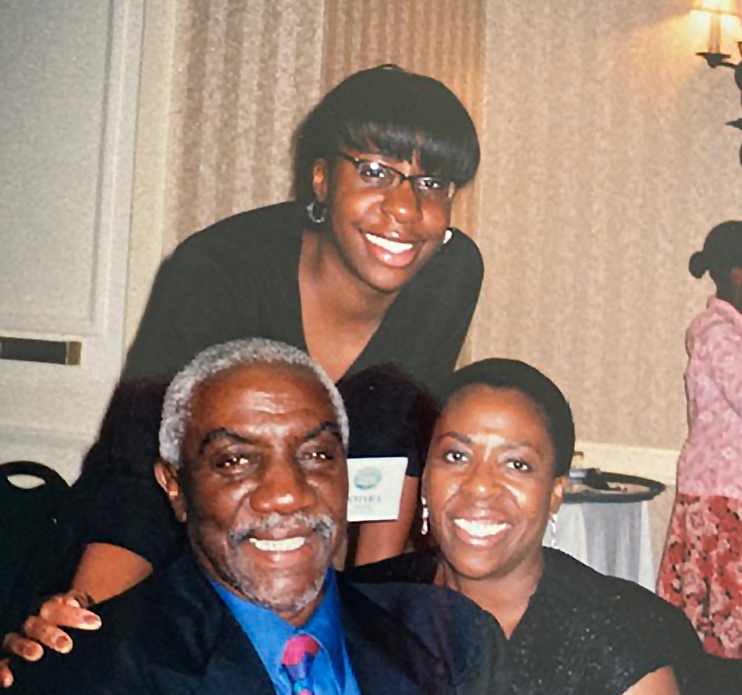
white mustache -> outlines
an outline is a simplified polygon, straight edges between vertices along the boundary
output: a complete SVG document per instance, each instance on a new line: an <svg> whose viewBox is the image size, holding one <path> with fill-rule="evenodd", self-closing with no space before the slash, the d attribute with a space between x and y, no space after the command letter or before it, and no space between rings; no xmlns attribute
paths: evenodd
<svg viewBox="0 0 742 695"><path fill-rule="evenodd" d="M244 524L229 533L229 543L234 546L260 533L264 534L278 531L285 532L300 530L306 530L317 533L325 539L329 538L336 530L337 525L328 514L307 514L301 511L289 516L273 512L264 518Z"/></svg>

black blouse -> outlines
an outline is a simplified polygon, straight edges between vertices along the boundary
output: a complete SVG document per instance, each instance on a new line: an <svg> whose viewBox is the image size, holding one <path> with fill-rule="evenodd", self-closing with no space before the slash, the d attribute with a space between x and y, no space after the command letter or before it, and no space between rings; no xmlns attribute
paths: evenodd
<svg viewBox="0 0 742 695"><path fill-rule="evenodd" d="M281 341L305 350L298 276L305 212L297 203L284 203L232 216L185 240L164 263L155 282L140 328L128 355L123 380L112 399L109 414L113 432L101 437L88 456L87 476L95 478L94 493L83 503L87 510L83 543L105 543L123 547L149 560L156 567L164 565L180 550L181 532L152 473L156 452L162 386L154 383L149 412L123 418L117 430L115 415L141 405L142 379L167 381L200 351L212 345L240 338L261 337ZM350 456L408 455L408 475L419 476L422 463L416 425L422 391L418 384L429 385L453 371L476 305L483 276L482 258L474 242L458 230L410 283L404 287L387 312L373 337L338 385L347 403L351 425ZM133 405L133 393L140 394ZM127 383L139 384L133 390Z"/></svg>
<svg viewBox="0 0 742 695"><path fill-rule="evenodd" d="M293 201L242 213L221 221L184 241L163 265L156 280L137 335L127 357L123 378L170 378L202 350L215 344L248 337L261 337L279 341L307 350L302 323L298 273L306 211ZM477 303L483 275L483 262L475 242L457 230L450 240L400 292L367 345L347 372L346 377L378 364L393 364L418 382L429 386L453 370Z"/></svg>
<svg viewBox="0 0 742 695"><path fill-rule="evenodd" d="M513 695L619 695L657 669L667 666L673 667L682 694L701 692L706 660L698 637L683 612L637 584L600 574L560 551L544 548L544 572L524 614L508 641L507 656L512 679L509 692ZM406 555L352 570L351 579L362 582L410 581L430 583L434 580L438 559L434 551Z"/></svg>

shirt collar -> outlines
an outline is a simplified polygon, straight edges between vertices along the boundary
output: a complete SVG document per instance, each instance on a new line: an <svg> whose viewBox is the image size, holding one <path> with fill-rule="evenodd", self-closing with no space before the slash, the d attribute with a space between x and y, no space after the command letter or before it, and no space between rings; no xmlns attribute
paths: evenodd
<svg viewBox="0 0 742 695"><path fill-rule="evenodd" d="M329 657L332 668L342 693L345 685L344 632L342 628L342 614L335 570L330 566L325 577L323 588L323 596L317 608L304 625L296 627L274 613L271 609L260 606L238 596L211 579L209 580L254 646L273 681L282 674L283 668L281 663L284 645L291 636L301 633L308 634L315 638Z"/></svg>

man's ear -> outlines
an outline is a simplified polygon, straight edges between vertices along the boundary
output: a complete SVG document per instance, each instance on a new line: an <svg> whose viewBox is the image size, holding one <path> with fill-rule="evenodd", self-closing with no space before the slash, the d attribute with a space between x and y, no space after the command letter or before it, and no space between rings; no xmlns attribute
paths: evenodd
<svg viewBox="0 0 742 695"><path fill-rule="evenodd" d="M179 471L171 463L160 460L155 465L155 476L158 483L167 495L176 517L178 521L185 522L187 518L187 507L179 477Z"/></svg>
<svg viewBox="0 0 742 695"><path fill-rule="evenodd" d="M326 159L318 159L314 161L312 173L312 185L315 196L318 201L323 202L327 201L330 181L330 168Z"/></svg>

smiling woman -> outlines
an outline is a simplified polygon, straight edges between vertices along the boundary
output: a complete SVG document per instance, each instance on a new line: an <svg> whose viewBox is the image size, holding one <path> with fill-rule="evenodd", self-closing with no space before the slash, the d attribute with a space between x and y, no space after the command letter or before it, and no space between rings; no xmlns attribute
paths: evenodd
<svg viewBox="0 0 742 695"><path fill-rule="evenodd" d="M440 397L441 413L433 430L422 490L429 510L431 530L439 548L432 552L411 554L354 570L354 578L360 581L408 581L443 584L462 593L496 618L508 638L507 656L514 676L509 693L539 695L545 692L615 695L670 695L701 692L704 662L700 643L683 613L636 584L598 574L567 555L541 545L548 518L558 511L574 448L575 432L570 407L557 385L531 366L514 360L490 359L464 367L450 378Z"/></svg>
<svg viewBox="0 0 742 695"><path fill-rule="evenodd" d="M557 513L562 500L564 478L553 470L555 458L554 446L544 424L543 412L528 396L517 390L494 390L485 385L472 385L460 391L451 399L436 428L428 459L425 494L429 506L431 527L447 560L441 569L459 589L473 576L478 583L483 578L499 578L502 585L498 593L503 596L532 595L541 573L543 560L541 542L549 517Z"/></svg>
<svg viewBox="0 0 742 695"><path fill-rule="evenodd" d="M329 92L300 127L297 139L295 178L296 201L237 215L187 239L163 266L125 368L125 377L170 377L187 361L209 345L249 336L278 339L308 351L335 381L376 364L390 363L427 385L452 371L477 301L483 272L481 257L473 241L449 225L456 192L474 178L481 157L475 128L463 105L443 84L431 78L386 66L355 73Z"/></svg>
<svg viewBox="0 0 742 695"><path fill-rule="evenodd" d="M186 239L160 269L144 316L124 367L124 378L169 379L198 353L209 346L247 337L261 337L280 341L307 351L340 386L371 367L393 364L403 377L428 386L453 371L477 302L483 275L481 254L471 239L449 225L456 192L474 178L481 158L477 134L469 114L454 94L437 80L385 65L351 75L324 97L300 128L296 157L296 200L232 216ZM109 467L92 500L83 503L89 509L82 558L71 585L99 601L119 593L168 561L179 548L179 536L152 475L153 459L134 455ZM367 562L394 555L403 549L415 509L421 461L410 455L398 521L367 523L361 529L356 562ZM363 422L385 412L383 441L395 444L382 450L371 438L350 439L350 456L408 454L412 447L397 451L411 398L378 403L379 392L371 387L363 398L355 394L352 419ZM62 636L53 626L53 613L26 624L27 634L48 646ZM5 642L11 650L41 656L40 646L16 635ZM67 625L83 624L64 615ZM107 457L98 444L98 458Z"/></svg>

